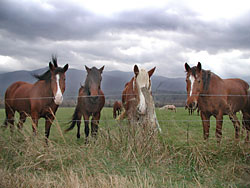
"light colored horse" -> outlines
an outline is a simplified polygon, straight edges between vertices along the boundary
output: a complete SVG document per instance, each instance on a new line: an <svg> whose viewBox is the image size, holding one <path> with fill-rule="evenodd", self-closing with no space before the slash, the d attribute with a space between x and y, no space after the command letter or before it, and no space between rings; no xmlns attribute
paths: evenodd
<svg viewBox="0 0 250 188"><path fill-rule="evenodd" d="M118 117L118 121L124 118L126 116L130 124L138 123L144 125L142 126L149 125L154 129L156 128L160 131L161 131L156 115L155 110L155 106L151 91L151 82L150 78L154 72L155 68L155 67L149 71L147 71L143 69L139 69L137 65L135 65L134 68L134 76L129 82L125 84L125 87L122 93L122 101L125 111Z"/></svg>
<svg viewBox="0 0 250 188"><path fill-rule="evenodd" d="M168 110L175 111L175 114L177 110L176 109L175 105L166 105L162 107L161 106L160 110L166 110L167 111Z"/></svg>

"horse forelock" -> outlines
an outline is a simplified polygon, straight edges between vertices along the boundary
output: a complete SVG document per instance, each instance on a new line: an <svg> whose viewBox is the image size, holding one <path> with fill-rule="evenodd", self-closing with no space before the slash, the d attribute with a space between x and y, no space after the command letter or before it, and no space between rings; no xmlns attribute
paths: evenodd
<svg viewBox="0 0 250 188"><path fill-rule="evenodd" d="M57 58L54 54L52 57L52 61L55 67L58 67L57 60Z"/></svg>

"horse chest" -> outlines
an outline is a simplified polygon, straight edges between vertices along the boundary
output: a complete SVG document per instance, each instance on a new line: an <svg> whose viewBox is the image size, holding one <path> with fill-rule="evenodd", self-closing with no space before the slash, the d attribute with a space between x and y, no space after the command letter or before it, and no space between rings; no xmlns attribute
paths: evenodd
<svg viewBox="0 0 250 188"><path fill-rule="evenodd" d="M94 103L89 97L89 99L85 101L82 107L86 112L90 113L94 113L98 112L102 109L104 105L101 101L101 98L97 99Z"/></svg>

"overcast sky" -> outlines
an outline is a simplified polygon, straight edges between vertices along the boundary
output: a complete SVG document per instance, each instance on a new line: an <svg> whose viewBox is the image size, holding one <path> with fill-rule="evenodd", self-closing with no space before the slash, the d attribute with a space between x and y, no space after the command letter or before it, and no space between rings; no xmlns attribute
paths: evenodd
<svg viewBox="0 0 250 188"><path fill-rule="evenodd" d="M69 64L71 68L84 69L84 65L100 67L105 65L105 70L113 70L132 71L134 63L148 70L156 65L156 74L168 77L184 77L184 63L188 62L190 66L195 66L199 60L204 69L209 69L222 77L239 77L250 76L250 0L174 0L170 1L156 0L68 0L0 0L0 71L33 70L47 66L52 54L57 54L59 65Z"/></svg>

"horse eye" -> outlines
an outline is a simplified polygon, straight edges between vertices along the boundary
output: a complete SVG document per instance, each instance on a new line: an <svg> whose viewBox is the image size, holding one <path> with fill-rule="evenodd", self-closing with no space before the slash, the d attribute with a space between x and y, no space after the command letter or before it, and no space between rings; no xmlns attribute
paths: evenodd
<svg viewBox="0 0 250 188"><path fill-rule="evenodd" d="M202 80L198 80L198 83L202 82L200 81Z"/></svg>

